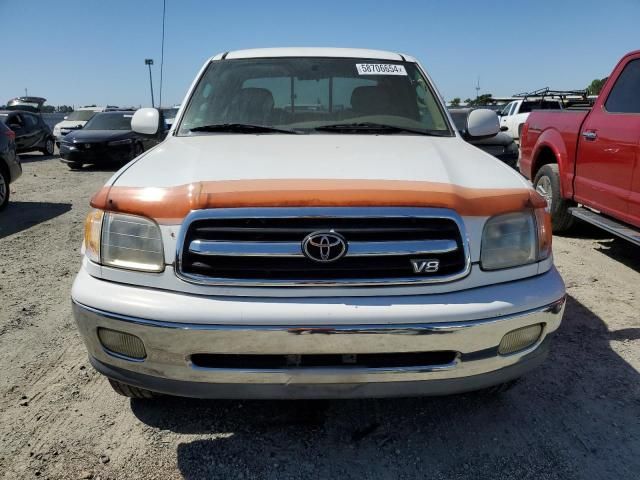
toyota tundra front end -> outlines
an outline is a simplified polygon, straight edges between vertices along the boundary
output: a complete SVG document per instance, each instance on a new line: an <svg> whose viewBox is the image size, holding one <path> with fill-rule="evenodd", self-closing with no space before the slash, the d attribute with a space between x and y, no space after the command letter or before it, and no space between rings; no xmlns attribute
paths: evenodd
<svg viewBox="0 0 640 480"><path fill-rule="evenodd" d="M428 75L412 57L389 52L345 49L263 49L221 53L207 62L192 85L167 139L117 172L93 198L85 227L83 263L72 290L74 315L94 367L109 378L116 391L127 396L147 398L157 393L206 398L314 398L436 395L463 392L509 383L543 362L564 310L564 285L552 261L550 224L545 202L524 179L492 157L465 142L453 125ZM500 130L495 113L478 109L469 116L465 135L482 139ZM134 131L153 136L161 121L155 109L140 109L131 121Z"/></svg>

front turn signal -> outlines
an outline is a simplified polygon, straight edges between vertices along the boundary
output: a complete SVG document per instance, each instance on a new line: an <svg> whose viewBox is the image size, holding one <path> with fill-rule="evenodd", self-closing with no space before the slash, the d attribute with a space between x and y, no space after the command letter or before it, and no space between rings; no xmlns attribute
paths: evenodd
<svg viewBox="0 0 640 480"><path fill-rule="evenodd" d="M537 208L535 211L535 215L537 227L538 249L538 260L544 260L550 256L552 248L552 235L551 216L549 211L545 208Z"/></svg>
<svg viewBox="0 0 640 480"><path fill-rule="evenodd" d="M88 259L96 263L100 263L100 251L101 235L104 212L98 209L92 209L86 217L84 231L84 252Z"/></svg>

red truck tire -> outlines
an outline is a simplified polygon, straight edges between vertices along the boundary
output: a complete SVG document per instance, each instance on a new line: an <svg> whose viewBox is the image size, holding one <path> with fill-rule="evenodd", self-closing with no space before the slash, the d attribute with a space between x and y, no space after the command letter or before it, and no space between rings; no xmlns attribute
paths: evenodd
<svg viewBox="0 0 640 480"><path fill-rule="evenodd" d="M552 221L552 230L557 233L569 231L575 223L575 217L569 212L569 208L576 205L574 203L562 197L560 185L559 169L557 164L546 164L540 168L535 177L534 182L534 187L547 201L549 205Z"/></svg>

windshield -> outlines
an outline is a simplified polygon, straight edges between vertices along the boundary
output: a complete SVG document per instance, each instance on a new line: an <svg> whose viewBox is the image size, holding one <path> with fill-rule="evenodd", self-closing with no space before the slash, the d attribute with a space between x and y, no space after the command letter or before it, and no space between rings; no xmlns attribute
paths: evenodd
<svg viewBox="0 0 640 480"><path fill-rule="evenodd" d="M79 111L74 111L69 114L66 119L66 120L71 121L87 121L92 118L95 114L96 112L95 111L87 110L77 110Z"/></svg>
<svg viewBox="0 0 640 480"><path fill-rule="evenodd" d="M178 135L194 134L191 130L213 125L246 124L297 130L304 133L321 133L316 128L330 125L371 124L386 125L445 135L453 135L439 102L425 78L414 63L395 61L348 58L271 58L229 60L212 62L198 84L190 100L179 129Z"/></svg>
<svg viewBox="0 0 640 480"><path fill-rule="evenodd" d="M98 113L84 126L84 130L131 130L131 120L133 116L133 113Z"/></svg>
<svg viewBox="0 0 640 480"><path fill-rule="evenodd" d="M510 110L513 105L513 103L508 103L500 113L500 115L504 116L508 116Z"/></svg>

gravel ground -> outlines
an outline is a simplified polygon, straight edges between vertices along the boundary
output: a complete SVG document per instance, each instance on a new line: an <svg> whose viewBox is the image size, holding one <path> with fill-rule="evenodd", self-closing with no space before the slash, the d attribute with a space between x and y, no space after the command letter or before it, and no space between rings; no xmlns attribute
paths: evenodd
<svg viewBox="0 0 640 480"><path fill-rule="evenodd" d="M515 388L495 398L477 394L438 398L341 401L203 401L167 397L148 403L120 398L90 366L72 319L69 296L72 280L79 266L82 225L90 197L113 172L94 168L72 173L55 158L25 154L24 175L12 188L12 203L0 216L0 477L7 479L34 478L92 478L97 479L172 478L288 478L597 479L602 478L637 479L640 471L640 289L640 249L585 226L573 237L555 237L555 256L570 293L565 319L555 339L550 358L542 367L526 376Z"/></svg>

